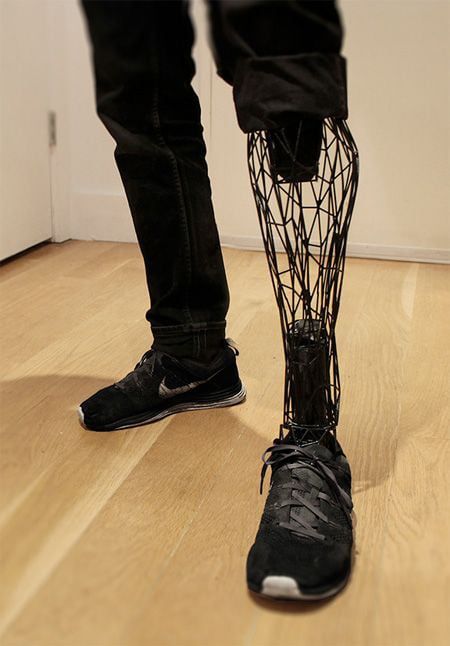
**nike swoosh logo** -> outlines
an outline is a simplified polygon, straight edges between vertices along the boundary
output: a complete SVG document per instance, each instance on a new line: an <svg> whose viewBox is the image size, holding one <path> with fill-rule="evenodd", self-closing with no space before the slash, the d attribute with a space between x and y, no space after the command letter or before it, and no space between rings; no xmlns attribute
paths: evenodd
<svg viewBox="0 0 450 646"><path fill-rule="evenodd" d="M169 388L165 383L165 377L159 385L158 393L161 398L169 398L181 394L188 392L193 389L204 383L209 380L196 381L179 387L173 388Z"/></svg>

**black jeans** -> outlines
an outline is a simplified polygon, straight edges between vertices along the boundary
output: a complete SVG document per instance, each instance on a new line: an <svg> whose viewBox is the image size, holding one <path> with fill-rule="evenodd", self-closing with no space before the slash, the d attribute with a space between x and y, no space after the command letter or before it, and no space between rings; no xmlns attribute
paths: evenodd
<svg viewBox="0 0 450 646"><path fill-rule="evenodd" d="M153 347L175 355L208 358L218 350L225 335L225 319L229 303L229 295L212 203L198 99L191 85L195 69L191 55L193 31L188 12L188 3L182 0L140 1L82 0L92 45L98 115L117 143L115 157L128 200L139 244L144 260L151 305L146 314L154 336ZM291 115L305 117L346 116L345 67L340 52L342 33L338 14L333 1L309 2L304 1L214 0L209 4L218 73L233 86L239 124L244 131L281 127L290 123Z"/></svg>
<svg viewBox="0 0 450 646"><path fill-rule="evenodd" d="M195 70L191 55L193 31L185 2L171 0L164 2L83 2L93 49L98 115L117 143L115 157L127 196L139 244L144 260L151 305L145 316L151 325L155 348L180 356L198 357L217 350L225 334L225 318L229 303L229 295L212 203L198 99L191 85Z"/></svg>

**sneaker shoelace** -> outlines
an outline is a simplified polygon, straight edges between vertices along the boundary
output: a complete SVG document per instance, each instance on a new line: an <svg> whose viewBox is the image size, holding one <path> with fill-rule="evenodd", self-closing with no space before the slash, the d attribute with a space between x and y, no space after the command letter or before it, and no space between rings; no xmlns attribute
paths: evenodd
<svg viewBox="0 0 450 646"><path fill-rule="evenodd" d="M264 463L262 467L260 489L261 494L267 468L271 466L273 470L285 463L292 473L292 483L275 485L279 488L284 489L286 494L277 505L278 508L290 506L290 522L280 522L279 525L287 529L295 535L320 541L325 540L325 535L320 533L315 527L302 516L302 509L307 509L319 520L337 529L341 529L340 525L332 521L319 507L319 501L325 501L333 507L337 507L343 511L351 528L351 519L352 501L350 497L337 481L335 475L328 465L326 460L320 459L305 447L294 444L285 444L276 439L274 444L265 451L262 457ZM303 495L304 487L297 471L309 471L319 476L327 484L332 496L313 487L312 494L308 499Z"/></svg>
<svg viewBox="0 0 450 646"><path fill-rule="evenodd" d="M142 366L145 363L153 364L152 365L153 368L155 361L157 357L157 353L154 349L150 349L144 353L139 361L136 365L134 369L135 370Z"/></svg>
<svg viewBox="0 0 450 646"><path fill-rule="evenodd" d="M156 365L161 362L161 358L158 352L152 349L150 349L144 353L139 361L135 366L133 370L128 373L114 384L116 386L120 388L128 388L132 384L135 386L139 386L140 382L140 368L145 365L145 372L149 372L150 376L153 375Z"/></svg>

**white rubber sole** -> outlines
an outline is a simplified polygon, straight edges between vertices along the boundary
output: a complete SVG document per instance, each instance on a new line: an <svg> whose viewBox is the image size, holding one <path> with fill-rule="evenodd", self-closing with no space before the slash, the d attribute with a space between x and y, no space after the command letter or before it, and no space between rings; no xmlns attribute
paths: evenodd
<svg viewBox="0 0 450 646"><path fill-rule="evenodd" d="M191 402L181 403L168 408L161 412L137 422L133 422L114 427L115 428L110 430L118 430L140 426L158 421L166 417L177 413L198 410L227 407L233 406L245 401L247 392L243 383L239 392L227 398L214 402L199 403ZM78 415L81 425L88 430L92 430L86 426L84 419L84 414L80 405L78 408ZM106 433L109 430L105 429Z"/></svg>
<svg viewBox="0 0 450 646"><path fill-rule="evenodd" d="M333 588L328 589L326 592L319 594L308 594L304 593L300 590L296 581L290 577L286 576L277 576L273 575L265 577L263 581L261 590L258 594L266 597L284 600L310 600L312 601L324 599L334 596L346 585L346 580Z"/></svg>

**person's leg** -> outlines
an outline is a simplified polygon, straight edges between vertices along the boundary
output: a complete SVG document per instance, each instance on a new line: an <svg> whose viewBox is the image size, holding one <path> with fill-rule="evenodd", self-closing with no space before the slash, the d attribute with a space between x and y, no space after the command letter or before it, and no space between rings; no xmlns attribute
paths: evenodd
<svg viewBox="0 0 450 646"><path fill-rule="evenodd" d="M282 328L286 366L283 421L279 436L264 454L263 478L268 466L272 466L271 485L258 531L247 561L247 580L250 590L275 598L320 599L337 593L349 578L353 540L351 514L351 477L348 462L335 436L338 420L340 389L335 334L342 282L347 237L356 191L358 172L357 150L347 125L345 61L340 54L343 32L335 2L250 0L242 4L228 0L210 1L216 58L220 75L232 84L239 125L248 135L248 156L250 175Z"/></svg>
<svg viewBox="0 0 450 646"><path fill-rule="evenodd" d="M248 144L250 175L276 299L280 314L286 364L283 420L279 437L267 451L262 476L268 465L272 467L271 486L259 530L248 557L247 576L250 589L268 596L301 599L317 599L331 596L340 590L348 580L351 565L352 529L351 475L347 460L335 436L339 414L340 389L335 330L340 301L348 231L355 201L358 177L358 152L345 120L326 119L322 125L322 145L317 170L311 179L298 181L298 152L291 144L291 132L258 132L249 135ZM277 165L279 158L273 151L279 148L285 152L281 172ZM304 122L299 123L296 141L300 141Z"/></svg>
<svg viewBox="0 0 450 646"><path fill-rule="evenodd" d="M211 359L223 345L229 296L212 204L198 100L191 84L195 69L191 56L193 33L186 2L179 0L148 2L83 0L83 5L92 46L98 114L117 144L115 156L128 199L140 248L143 254L151 305L145 316L151 325L154 338L153 347L179 357Z"/></svg>
<svg viewBox="0 0 450 646"><path fill-rule="evenodd" d="M97 392L79 406L80 421L91 430L108 431L144 424L181 411L233 405L245 400L245 390L239 378L235 357L237 352L225 338L225 316L230 302L211 198L198 100L191 86L194 69L191 53L193 34L186 3L180 0L150 2L83 1L93 49L98 114L117 143L115 156L128 199L139 243L144 259L151 304L146 316L151 325L154 338L152 349L145 353L134 369L121 380Z"/></svg>

